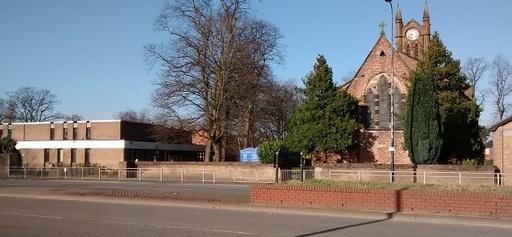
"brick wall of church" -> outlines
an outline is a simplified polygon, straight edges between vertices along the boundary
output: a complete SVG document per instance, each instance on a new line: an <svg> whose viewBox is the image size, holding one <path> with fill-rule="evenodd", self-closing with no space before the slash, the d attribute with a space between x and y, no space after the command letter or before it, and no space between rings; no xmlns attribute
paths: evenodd
<svg viewBox="0 0 512 237"><path fill-rule="evenodd" d="M384 164L390 164L390 154L389 150L390 140L390 131L381 130L379 131L367 131L374 136L375 139L372 146L370 155L373 154L373 163ZM410 158L408 156L408 152L404 149L405 146L403 136L403 131L395 131L395 164L411 164ZM372 162L371 158L369 161Z"/></svg>

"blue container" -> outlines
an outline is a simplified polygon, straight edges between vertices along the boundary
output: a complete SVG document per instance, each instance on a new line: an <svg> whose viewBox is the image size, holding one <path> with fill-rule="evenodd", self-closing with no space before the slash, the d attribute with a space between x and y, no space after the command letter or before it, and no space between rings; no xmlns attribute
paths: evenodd
<svg viewBox="0 0 512 237"><path fill-rule="evenodd" d="M246 148L241 150L240 151L240 162L247 163L259 163L259 159L257 153L258 149L256 148Z"/></svg>

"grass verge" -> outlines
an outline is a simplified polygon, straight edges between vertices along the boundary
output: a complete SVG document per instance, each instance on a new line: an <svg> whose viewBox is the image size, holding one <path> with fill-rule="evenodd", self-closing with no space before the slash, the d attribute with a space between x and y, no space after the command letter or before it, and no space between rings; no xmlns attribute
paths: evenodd
<svg viewBox="0 0 512 237"><path fill-rule="evenodd" d="M317 180L308 180L302 183L298 181L290 181L285 183L285 185L304 186L318 187L343 188L377 189L398 190L407 190L430 191L464 192L494 193L499 193L512 194L512 187L510 186L475 185L459 185L437 184L423 184L401 183L372 182L361 182L339 181L315 179Z"/></svg>

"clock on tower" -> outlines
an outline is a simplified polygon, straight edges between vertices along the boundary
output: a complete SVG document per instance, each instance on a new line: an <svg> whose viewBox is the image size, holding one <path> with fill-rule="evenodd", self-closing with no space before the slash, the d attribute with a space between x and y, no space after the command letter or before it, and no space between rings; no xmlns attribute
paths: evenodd
<svg viewBox="0 0 512 237"><path fill-rule="evenodd" d="M431 34L430 31L430 17L428 12L428 8L425 4L423 15L423 21L424 22L420 23L414 20L410 20L405 24L403 24L401 13L400 9L398 9L395 17L396 32L395 36L397 44L397 50L417 60L422 58L425 50L427 49L430 39Z"/></svg>

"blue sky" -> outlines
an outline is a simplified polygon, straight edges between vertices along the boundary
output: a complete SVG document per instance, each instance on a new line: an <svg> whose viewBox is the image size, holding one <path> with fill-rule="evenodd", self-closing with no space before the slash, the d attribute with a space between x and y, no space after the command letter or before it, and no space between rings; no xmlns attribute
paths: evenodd
<svg viewBox="0 0 512 237"><path fill-rule="evenodd" d="M57 110L67 114L78 113L89 119L112 119L120 110L150 108L150 100L156 78L156 71L150 71L143 59L143 46L148 43L162 42L166 36L153 30L152 24L166 0L90 0L86 1L72 0L0 0L0 96L4 96L6 91L12 91L22 86L31 86L50 89L62 100ZM316 56L320 53L325 55L334 72L335 80L338 84L347 73L358 68L379 36L379 23L384 20L389 26L390 20L389 8L383 0L340 1L336 0L264 0L252 2L254 13L278 26L284 36L282 42L285 62L281 65L274 65L275 75L282 80L292 79L299 82L311 69ZM483 1L479 0L452 1L430 0L429 3L433 30L440 32L442 38L455 57L463 60L470 56L481 56L491 60L498 52L512 60L512 33L511 20L512 1L506 0ZM411 18L421 20L424 0L394 0L399 3L405 21ZM485 107L483 123L490 123L492 115L492 108ZM485 80L480 87L485 87Z"/></svg>

